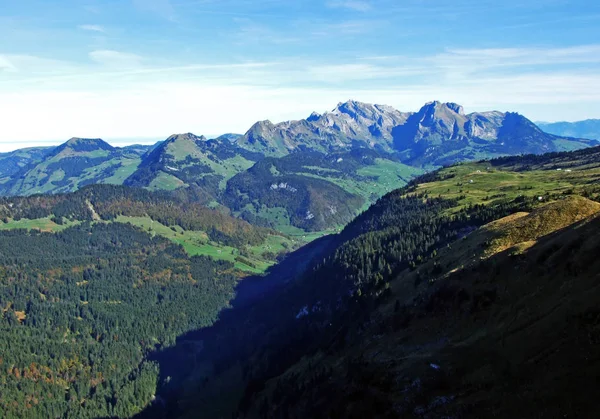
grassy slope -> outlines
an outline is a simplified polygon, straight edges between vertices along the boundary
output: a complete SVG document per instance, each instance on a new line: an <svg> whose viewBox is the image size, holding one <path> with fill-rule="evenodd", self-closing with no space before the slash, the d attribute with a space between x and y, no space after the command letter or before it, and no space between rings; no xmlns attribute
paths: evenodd
<svg viewBox="0 0 600 419"><path fill-rule="evenodd" d="M178 226L173 229L153 220L148 217L133 217L119 216L115 222L128 223L152 233L166 238L182 246L189 256L204 255L215 259L234 262L236 268L246 272L257 274L264 272L275 263L264 254L272 253L277 254L282 251L293 246L294 239L289 239L283 236L270 235L266 241L260 245L249 247L249 254L245 258L255 266L251 266L236 260L236 257L240 256L240 251L235 248L218 244L210 241L206 233L199 231L186 231ZM26 229L31 230L38 230L46 232L58 232L79 223L68 221L61 225L55 223L49 218L33 219L22 219L18 221L12 220L6 223L0 221L0 230Z"/></svg>
<svg viewBox="0 0 600 419"><path fill-rule="evenodd" d="M84 157L89 158L108 157L110 153L104 150L98 150L90 152L77 153L70 150L65 150L55 156L41 162L22 179L17 184L10 192L19 195L29 195L39 193L53 193L58 190L65 191L64 187L58 187L51 182L65 181L65 174L63 170L50 171L49 166L54 163L59 163L62 159L72 157ZM135 171L141 160L142 159L133 156L127 157L123 157L107 160L99 164L86 168L80 176L71 178L72 187L67 188L71 191L78 189L80 184L84 182L95 178L105 170L111 167L120 165L115 174L102 180L102 183L117 184L121 184L129 175Z"/></svg>
<svg viewBox="0 0 600 419"><path fill-rule="evenodd" d="M178 226L172 229L147 217L131 217L119 216L116 222L128 223L141 228L147 231L161 236L183 246L185 250L190 256L201 255L209 256L218 260L225 260L234 262L238 269L254 273L262 273L274 263L267 261L262 258L262 254L271 248L279 250L284 249L282 244L288 240L281 236L270 236L266 242L259 246L251 247L251 257L247 258L256 266L254 267L235 261L235 257L239 255L239 250L228 246L223 246L209 240L205 232L191 231L186 231Z"/></svg>
<svg viewBox="0 0 600 419"><path fill-rule="evenodd" d="M103 183L110 184L121 185L137 168L141 162L141 158L132 158L130 159L123 159L121 162L121 167L117 170L113 176L104 179Z"/></svg>
<svg viewBox="0 0 600 419"><path fill-rule="evenodd" d="M234 157L216 162L211 159L192 142L185 140L178 140L169 144L166 151L176 161L184 161L189 155L193 158L199 159L201 163L208 166L212 169L212 173L200 174L199 177L201 178L207 175L219 175L223 177L219 185L221 189L224 189L228 180L239 172L249 169L254 163L239 155ZM167 186L175 190L172 183ZM157 184L154 188L160 188ZM182 183L176 187L184 185Z"/></svg>
<svg viewBox="0 0 600 419"><path fill-rule="evenodd" d="M35 220L26 219L22 219L18 221L13 220L9 220L9 223L0 222L0 230L12 230L16 229L39 230L45 232L56 232L61 231L69 227L78 224L75 222L68 222L68 221L61 225L55 224L48 216L47 218L33 219Z"/></svg>
<svg viewBox="0 0 600 419"><path fill-rule="evenodd" d="M164 172L159 172L155 178L152 181L148 187L149 190L164 190L171 191L176 189L185 185L183 181L172 175L168 174Z"/></svg>
<svg viewBox="0 0 600 419"><path fill-rule="evenodd" d="M393 190L404 186L414 177L424 172L421 169L415 168L396 162L385 159L377 158L375 164L364 167L357 170L358 175L375 179L372 181L361 181L347 177L342 178L321 176L310 173L302 172L302 175L326 180L339 186L349 192L365 198L365 203L361 211L365 210L378 198ZM327 169L318 168L323 171L327 171ZM312 167L306 167L307 170Z"/></svg>
<svg viewBox="0 0 600 419"><path fill-rule="evenodd" d="M559 194L567 192L580 193L587 185L600 179L600 168L587 169L574 167L571 172L552 170L513 171L508 168L494 167L487 163L469 163L442 169L439 174L443 176L452 176L446 179L418 185L416 193L426 193L433 197L441 196L447 198L462 198L455 210L471 204L491 204L498 199L506 199L511 200L521 196L542 197L546 200L550 194Z"/></svg>

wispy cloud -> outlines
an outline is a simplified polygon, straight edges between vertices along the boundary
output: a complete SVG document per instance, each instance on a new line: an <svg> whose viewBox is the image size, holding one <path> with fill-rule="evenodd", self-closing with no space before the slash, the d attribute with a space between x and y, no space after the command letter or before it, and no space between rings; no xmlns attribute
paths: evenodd
<svg viewBox="0 0 600 419"><path fill-rule="evenodd" d="M0 72L15 72L18 70L15 66L7 57L0 55Z"/></svg>
<svg viewBox="0 0 600 419"><path fill-rule="evenodd" d="M390 81L402 77L419 75L423 76L433 70L422 67L408 66L387 66L358 63L351 63L349 64L310 66L305 71L306 75L313 80L333 84L342 84L354 81L372 81L376 80L385 81Z"/></svg>
<svg viewBox="0 0 600 419"><path fill-rule="evenodd" d="M362 59L333 57L299 57L251 62L228 62L173 60L171 65L158 58L114 50L95 50L88 55L92 63L64 63L24 56L0 55L0 90L0 108L5 109L3 131L5 138L29 140L61 139L76 135L113 138L164 136L183 130L210 133L245 130L256 120L269 118L274 121L304 117L314 110L321 111L346 98L391 105L405 111L418 109L426 101L437 99L462 103L468 111L493 109L518 111L533 119L551 120L558 113L561 119L582 119L595 116L600 102L600 45L582 45L567 48L449 49L440 54L408 56L373 56ZM37 124L26 124L24 118L29 115L36 115Z"/></svg>
<svg viewBox="0 0 600 419"><path fill-rule="evenodd" d="M372 7L369 2L360 0L336 0L332 1L327 1L326 5L331 8L343 8L353 10L353 11L364 12L370 11Z"/></svg>
<svg viewBox="0 0 600 419"><path fill-rule="evenodd" d="M54 59L22 54L0 54L0 72L13 73L6 76L6 78L0 78L0 81L10 84L16 82L15 77L19 80L32 74L35 73L48 77L57 74L61 74L74 68L73 64L67 62Z"/></svg>
<svg viewBox="0 0 600 419"><path fill-rule="evenodd" d="M78 29L86 31L99 32L104 33L105 31L104 27L100 26L102 25L87 24L83 24L85 25L80 25L79 24Z"/></svg>
<svg viewBox="0 0 600 419"><path fill-rule="evenodd" d="M142 63L143 59L141 56L134 54L111 50L97 50L89 53L90 59L95 62L111 68L125 68L140 67Z"/></svg>
<svg viewBox="0 0 600 419"><path fill-rule="evenodd" d="M518 73L524 69L531 71L535 70L549 72L556 71L557 67L576 66L581 70L587 65L596 65L600 63L600 45L583 45L563 48L506 48L484 49L450 49L443 53L427 58L428 62L444 71L448 77L470 77L474 75L500 71L510 74Z"/></svg>

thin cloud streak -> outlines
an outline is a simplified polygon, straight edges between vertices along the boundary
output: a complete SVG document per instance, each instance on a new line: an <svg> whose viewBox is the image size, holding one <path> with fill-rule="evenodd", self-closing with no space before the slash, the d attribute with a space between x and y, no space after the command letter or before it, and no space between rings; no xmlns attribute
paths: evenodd
<svg viewBox="0 0 600 419"><path fill-rule="evenodd" d="M178 65L158 65L166 61L135 53L108 49L91 51L86 63L55 61L32 56L0 55L0 107L3 111L3 137L12 141L35 141L64 139L74 136L88 136L105 138L166 137L174 132L193 131L197 133L244 132L256 120L270 119L274 121L306 117L313 111L348 98L390 105L405 111L414 111L431 99L459 102L469 110L511 110L521 112L532 119L582 119L593 116L600 101L599 44L555 48L496 48L448 49L438 54L415 56L359 56L354 59L326 58L294 58L266 61L211 64L185 62ZM540 112L539 107L554 105L554 114ZM33 114L36 124L28 122Z"/></svg>
<svg viewBox="0 0 600 419"><path fill-rule="evenodd" d="M78 28L79 29L81 30L94 32L105 33L105 29L102 26L98 25L89 24L85 24L83 25L79 25Z"/></svg>

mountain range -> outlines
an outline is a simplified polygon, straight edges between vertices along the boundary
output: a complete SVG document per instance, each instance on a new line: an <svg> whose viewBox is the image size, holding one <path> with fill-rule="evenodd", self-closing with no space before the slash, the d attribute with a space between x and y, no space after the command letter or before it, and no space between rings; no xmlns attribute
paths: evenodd
<svg viewBox="0 0 600 419"><path fill-rule="evenodd" d="M372 105L354 101L340 103L333 111L322 114L314 113L306 119L275 124L268 121L257 122L238 142L240 146L262 152L266 155L281 156L299 149L309 148L325 152L331 152L346 148L363 147L390 153L399 152L404 162L422 166L435 166L466 159L481 158L501 155L571 150L595 144L590 140L561 137L545 133L525 117L515 113L489 112L465 114L462 106L452 103L431 102L426 104L416 113L398 111L388 106Z"/></svg>
<svg viewBox="0 0 600 419"><path fill-rule="evenodd" d="M121 148L116 148L100 139L73 138L58 147L47 149L30 149L26 155L18 152L14 152L5 157L3 163L14 167L12 173L8 172L0 182L0 187L2 195L29 195L43 193L57 193L74 191L86 185L95 183L122 184L128 178L141 162L142 153L146 152L149 147L139 146L133 146Z"/></svg>
<svg viewBox="0 0 600 419"><path fill-rule="evenodd" d="M557 135L569 137L589 138L590 139L600 140L600 119L590 119L586 120L573 122L556 122L552 123L542 122L538 122L537 125L546 132Z"/></svg>
<svg viewBox="0 0 600 419"><path fill-rule="evenodd" d="M429 102L417 112L401 112L389 106L367 104L351 100L337 105L331 112L311 114L307 119L276 124L266 121L255 123L245 135L227 134L212 140L191 133L174 135L152 146L113 147L100 139L74 138L57 147L26 149L0 155L0 195L10 196L70 192L90 184L103 183L147 188L151 190L171 190L193 187L198 200L212 207L218 207L252 222L290 232L300 229L310 231L340 227L387 192L404 185L413 177L429 169L457 162L509 155L548 152L578 149L596 144L595 140L559 136L547 133L518 113L486 112L466 114L460 105L453 103Z"/></svg>
<svg viewBox="0 0 600 419"><path fill-rule="evenodd" d="M517 114L465 114L458 105L431 103L399 125L385 124L387 133L378 145L349 141L328 150L306 147L276 156L248 149L243 137L211 140L191 134L176 135L152 147L115 148L101 140L73 139L58 148L28 150L0 156L14 163L3 183L11 194L21 188L32 196L0 197L0 414L4 417L126 417L287 418L594 417L600 359L597 349L600 338L597 283L600 213L600 146L560 153L557 149L592 143L546 134ZM496 158L458 163L424 173L424 167L482 152ZM550 153L497 157L498 146L515 153L535 147L551 149Z"/></svg>

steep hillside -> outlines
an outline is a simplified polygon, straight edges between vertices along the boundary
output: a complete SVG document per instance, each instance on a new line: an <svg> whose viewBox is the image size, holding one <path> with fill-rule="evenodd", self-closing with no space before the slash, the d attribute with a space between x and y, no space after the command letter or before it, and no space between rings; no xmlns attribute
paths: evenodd
<svg viewBox="0 0 600 419"><path fill-rule="evenodd" d="M353 101L338 104L333 111L322 114L313 113L309 118L297 121L290 121L274 124L269 121L257 122L238 142L242 147L260 151L266 155L279 156L307 148L327 153L355 147L363 147L390 153L399 152L404 162L417 166L433 167L462 161L506 155L572 150L598 144L592 140L561 137L543 132L533 123L517 113L503 113L497 111L465 114L462 106L454 103L429 102L416 113L402 113L388 106L374 105Z"/></svg>
<svg viewBox="0 0 600 419"><path fill-rule="evenodd" d="M399 277L388 298L364 322L361 330L345 342L332 338L330 349L314 354L267 383L265 389L253 395L246 417L334 417L351 418L375 415L379 417L546 417L565 416L592 417L595 409L592 399L599 395L593 380L600 370L600 356L595 349L600 335L597 308L598 297L597 280L600 219L597 214L600 204L592 203L593 210L579 212L580 224L568 216L541 234L521 233L519 240L526 240L526 248L508 249L483 260L468 264L466 268L454 270L443 278L431 277L431 265ZM502 220L505 229L518 230L528 225L527 233L535 233L536 221L546 217L535 211L529 220ZM580 201L545 209L555 216L577 212ZM415 285L419 275L431 278L427 285ZM464 243L454 243L452 247L461 248Z"/></svg>
<svg viewBox="0 0 600 419"><path fill-rule="evenodd" d="M395 127L393 133L395 148L401 153L404 161L414 165L431 165L438 166L462 161L493 157L503 155L513 155L534 153L538 154L556 151L566 151L595 145L594 141L570 138L564 138L545 133L528 119L516 113L489 112L465 114L461 106L453 103L432 102L427 104L418 112L410 116L405 124Z"/></svg>
<svg viewBox="0 0 600 419"><path fill-rule="evenodd" d="M244 218L255 222L259 219L285 230L289 225L308 230L320 230L345 224L353 218L361 208L366 209L370 204L387 192L407 183L420 171L391 159L391 156L366 149L356 149L352 151L324 154L313 151L297 152L281 158L267 158L259 162L250 169L233 177L228 183L224 199L224 203Z"/></svg>
<svg viewBox="0 0 600 419"><path fill-rule="evenodd" d="M178 402L166 406L172 416L191 417L200 410L208 417L360 417L487 417L497 410L504 417L516 416L521 408L530 416L532 406L545 406L539 417L552 417L552 411L588 418L591 381L581 387L569 387L570 377L583 376L586 366L597 368L599 359L591 354L597 329L593 308L598 298L595 282L600 184L599 147L576 152L506 158L452 166L418 178L406 187L388 194L347 226L339 235L323 238L315 249L291 257L288 269L285 260L269 281L286 284L262 299L230 311L213 327L187 339L188 345L196 339L203 340L202 363L162 389L161 395ZM188 360L194 356L174 347L168 356ZM294 266L299 258L304 260L301 270ZM571 169L556 170L557 164Z"/></svg>
<svg viewBox="0 0 600 419"><path fill-rule="evenodd" d="M572 122L560 122L548 123L542 122L538 123L539 127L546 132L556 135L568 137L584 138L600 140L600 119L589 119L587 120Z"/></svg>
<svg viewBox="0 0 600 419"><path fill-rule="evenodd" d="M154 236L162 236L183 247L190 256L201 255L232 262L238 269L254 273L263 272L274 263L278 256L297 245L292 240L272 230L253 226L246 222L208 208L196 202L196 194L183 191L175 193L152 193L145 190L107 185L97 185L84 188L74 193L45 196L37 195L29 197L0 199L0 230L33 229L48 232L59 232L66 228L88 222L129 224L141 228Z"/></svg>
<svg viewBox="0 0 600 419"><path fill-rule="evenodd" d="M194 185L204 189L208 195L213 197L217 196L224 187L227 180L236 174L248 168L263 156L238 147L227 140L211 140L188 133L189 134L174 135L170 137L146 155L136 171L125 181L125 185L141 187L146 187L152 190L173 190L185 186Z"/></svg>
<svg viewBox="0 0 600 419"><path fill-rule="evenodd" d="M27 148L5 153L0 153L0 183L3 183L7 181L24 167L41 160L47 153L51 152L51 147L37 147L35 148Z"/></svg>
<svg viewBox="0 0 600 419"><path fill-rule="evenodd" d="M140 156L135 149L116 149L100 139L88 139L74 138L55 148L37 160L33 160L17 172L12 175L10 179L0 186L0 195L29 195L39 193L56 193L73 191L86 185L98 183L121 184L135 169L140 161Z"/></svg>
<svg viewBox="0 0 600 419"><path fill-rule="evenodd" d="M147 356L152 352L174 344L177 335L212 324L234 295L239 273L231 262L220 262L204 257L189 257L182 248L161 237L154 237L141 229L119 223L82 223L56 233L18 230L0 232L0 348L2 363L0 371L0 416L7 418L28 417L131 417L153 400L159 374L158 365Z"/></svg>
<svg viewBox="0 0 600 419"><path fill-rule="evenodd" d="M359 146L378 149L388 152L392 151L392 139L391 132L392 128L405 122L409 114L403 113L384 105L372 105L351 100L347 102L338 104L332 111L323 114L313 113L306 120L291 121L274 124L269 121L262 121L255 124L238 142L242 147L261 152L269 156L281 156L299 149L308 148L323 152L337 151L344 148Z"/></svg>

